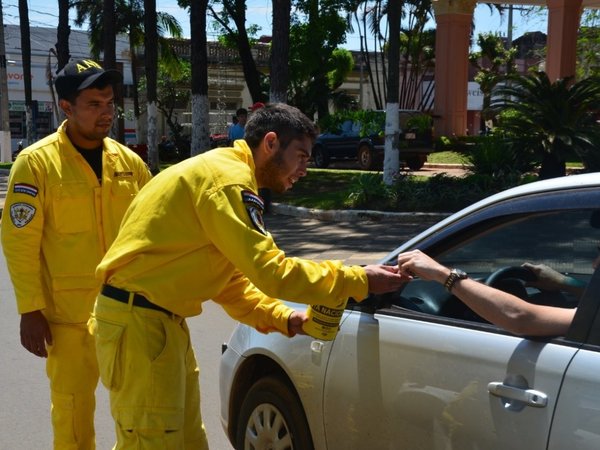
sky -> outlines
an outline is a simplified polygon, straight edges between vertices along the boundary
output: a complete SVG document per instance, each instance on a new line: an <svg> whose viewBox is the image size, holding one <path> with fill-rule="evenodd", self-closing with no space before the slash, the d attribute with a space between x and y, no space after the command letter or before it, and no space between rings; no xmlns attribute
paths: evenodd
<svg viewBox="0 0 600 450"><path fill-rule="evenodd" d="M56 27L58 20L58 2L54 0L28 0L30 26L45 26ZM498 13L492 13L486 5L480 3L475 10L475 34L487 32L500 33L506 36L508 30L507 17L501 18ZM247 0L248 9L247 14L248 23L255 23L263 28L258 34L269 35L272 11L271 6L272 0ZM513 15L513 40L528 31L539 31L546 32L547 20L545 15L526 18L522 18L519 12L515 11ZM189 17L186 11L178 7L176 0L156 0L157 10L167 12L176 17L182 26L185 38L190 36ZM2 1L4 24L19 24L18 11L18 0ZM351 35L342 47L352 50L360 50L360 45L358 35ZM216 35L209 34L209 40L216 39ZM71 19L75 15L71 12Z"/></svg>

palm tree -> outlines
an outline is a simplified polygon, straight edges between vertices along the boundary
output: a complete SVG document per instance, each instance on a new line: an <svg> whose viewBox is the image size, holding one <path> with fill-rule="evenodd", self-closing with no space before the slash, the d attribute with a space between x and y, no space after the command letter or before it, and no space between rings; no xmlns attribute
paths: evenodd
<svg viewBox="0 0 600 450"><path fill-rule="evenodd" d="M31 145L36 140L35 133L35 125L33 120L32 111L33 107L32 94L31 69L31 46L28 7L27 0L19 0L18 4L20 25L23 72L23 76L25 96L26 114L26 141L27 145Z"/></svg>
<svg viewBox="0 0 600 450"><path fill-rule="evenodd" d="M137 51L144 43L144 8L142 0L116 0L115 12L116 24L116 34L127 34L129 41L132 77L134 113L136 124L136 136L143 141L139 120L141 115L138 88L138 66ZM92 57L98 58L102 48L104 29L102 18L103 0L79 0L74 3L77 13L75 21L76 26L82 26L85 22L89 22L90 44ZM158 40L161 61L169 63L175 61L177 57L171 48L165 34L175 38L181 38L183 34L181 26L177 20L170 14L162 12L156 12ZM170 65L175 68L175 63Z"/></svg>
<svg viewBox="0 0 600 450"><path fill-rule="evenodd" d="M191 155L196 155L210 148L209 113L210 108L208 94L208 64L207 47L206 24L206 15L208 4L208 0L193 0L190 5L191 52L191 59L192 81L191 85L192 101L192 124L191 147Z"/></svg>
<svg viewBox="0 0 600 450"><path fill-rule="evenodd" d="M493 132L504 135L509 145L521 152L528 152L541 163L539 174L540 179L564 176L566 171L566 159L570 156L577 155L588 168L598 169L597 165L600 160L600 125L596 122L597 114L600 109L600 78L592 77L573 83L573 78L564 78L552 83L545 72L538 72L525 76L515 76L507 79L511 82L498 86L494 91L491 106L494 112L499 113L498 127Z"/></svg>
<svg viewBox="0 0 600 450"><path fill-rule="evenodd" d="M273 22L272 33L271 64L270 75L271 79L270 86L270 96L269 101L273 103L278 102L287 103L287 90L289 82L289 66L290 24L291 0L273 0Z"/></svg>
<svg viewBox="0 0 600 450"><path fill-rule="evenodd" d="M104 66L108 69L116 69L116 32L115 9L115 0L104 0L102 19L103 29L102 39L104 54Z"/></svg>
<svg viewBox="0 0 600 450"><path fill-rule="evenodd" d="M384 167L383 180L385 184L391 185L399 168L399 152L397 146L397 138L399 131L399 72L400 50L400 21L402 4L396 0L388 0L387 11L389 26L388 65L388 86L387 91L385 136L384 151Z"/></svg>
<svg viewBox="0 0 600 450"><path fill-rule="evenodd" d="M158 150L157 115L157 82L158 60L158 42L156 0L144 0L145 57L145 61L147 88L147 114L148 126L147 130L148 158L148 163L152 173L158 173L159 169Z"/></svg>
<svg viewBox="0 0 600 450"><path fill-rule="evenodd" d="M57 33L56 54L58 59L57 72L61 70L68 62L70 58L69 41L70 30L69 21L69 14L70 4L69 0L58 0L59 14Z"/></svg>

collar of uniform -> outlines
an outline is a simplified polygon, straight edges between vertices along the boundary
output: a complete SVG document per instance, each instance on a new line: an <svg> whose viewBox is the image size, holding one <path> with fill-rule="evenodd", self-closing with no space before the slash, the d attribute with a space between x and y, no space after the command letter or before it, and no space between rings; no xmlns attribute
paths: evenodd
<svg viewBox="0 0 600 450"><path fill-rule="evenodd" d="M73 144L68 136L67 131L67 124L68 118L62 122L57 131L59 136L59 140L61 151L65 157L69 157L71 158L76 157L79 153ZM106 151L106 145L103 144L103 147Z"/></svg>
<svg viewBox="0 0 600 450"><path fill-rule="evenodd" d="M239 157L241 159L249 165L253 174L255 174L255 165L252 152L245 140L242 139L234 141L233 146L234 151Z"/></svg>

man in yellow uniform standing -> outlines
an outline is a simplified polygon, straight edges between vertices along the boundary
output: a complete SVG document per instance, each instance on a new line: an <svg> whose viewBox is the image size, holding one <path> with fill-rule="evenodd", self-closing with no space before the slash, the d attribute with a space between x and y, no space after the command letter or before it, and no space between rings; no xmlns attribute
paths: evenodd
<svg viewBox="0 0 600 450"><path fill-rule="evenodd" d="M90 320L90 331L95 334L102 382L110 389L111 411L116 424L117 442L115 449L207 449L207 443L200 411L199 374L185 318L201 314L203 302L211 299L220 304L230 316L264 332L277 331L289 336L300 332L306 316L284 305L277 298L335 306L349 297L364 299L369 292L385 292L395 290L409 278L398 274L397 267L373 266L343 266L340 261L315 262L288 257L275 244L262 221L263 202L256 193L260 186L284 193L305 174L316 132L313 123L296 108L276 103L255 112L248 121L244 140L237 140L232 148L217 148L173 166L156 176L135 199L125 217L119 235L97 268L97 275L104 284Z"/></svg>
<svg viewBox="0 0 600 450"><path fill-rule="evenodd" d="M106 71L93 60L71 61L58 75L55 82L61 108L67 117L56 132L25 149L18 156L11 170L2 224L2 243L14 289L21 321L20 327L21 343L30 352L40 357L47 357L47 370L51 392L51 411L55 450L87 450L95 448L94 415L98 371L94 341L88 332L86 325L101 285L95 278L95 268L115 238L125 211L142 186L148 182L151 176L144 162L131 150L108 137L115 111L113 86L123 79L118 71Z"/></svg>

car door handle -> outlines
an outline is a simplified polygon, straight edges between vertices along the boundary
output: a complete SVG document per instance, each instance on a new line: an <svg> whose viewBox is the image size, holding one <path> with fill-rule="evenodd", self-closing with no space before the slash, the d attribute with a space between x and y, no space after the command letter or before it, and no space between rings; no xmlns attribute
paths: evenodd
<svg viewBox="0 0 600 450"><path fill-rule="evenodd" d="M531 389L523 389L507 385L501 382L490 382L488 385L488 392L493 395L499 397L518 401L524 403L529 406L542 408L547 406L548 396L543 392Z"/></svg>

